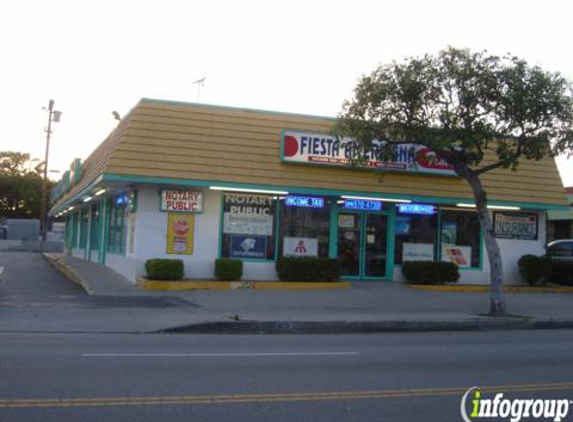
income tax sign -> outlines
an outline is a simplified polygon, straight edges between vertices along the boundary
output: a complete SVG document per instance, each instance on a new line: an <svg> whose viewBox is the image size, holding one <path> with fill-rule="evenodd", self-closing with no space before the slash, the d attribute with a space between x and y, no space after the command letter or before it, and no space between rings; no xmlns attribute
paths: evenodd
<svg viewBox="0 0 573 422"><path fill-rule="evenodd" d="M197 192L184 190L161 190L161 199L160 210L170 212L202 212L203 204L203 196L201 192Z"/></svg>
<svg viewBox="0 0 573 422"><path fill-rule="evenodd" d="M383 141L374 140L370 148L364 149L354 140L350 138L339 139L333 136L325 134L290 131L284 131L282 137L282 160L286 163L301 163L317 165L344 166L352 163L365 168L392 170L454 176L456 175L454 169L443 160L439 159L433 151L423 146L415 144L404 144L395 147L393 156L391 160L385 160L382 153Z"/></svg>

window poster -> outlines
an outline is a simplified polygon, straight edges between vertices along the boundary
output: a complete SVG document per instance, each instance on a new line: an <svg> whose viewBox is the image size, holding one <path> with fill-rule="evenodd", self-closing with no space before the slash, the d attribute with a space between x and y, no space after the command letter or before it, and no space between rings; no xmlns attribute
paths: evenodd
<svg viewBox="0 0 573 422"><path fill-rule="evenodd" d="M273 199L269 196L242 194L225 194L225 209L223 219L223 233L228 234L237 234L259 236L272 236L273 232L274 210Z"/></svg>
<svg viewBox="0 0 573 422"><path fill-rule="evenodd" d="M434 257L434 244L420 243L406 243L406 241L403 245L402 257L402 261L433 261Z"/></svg>
<svg viewBox="0 0 573 422"><path fill-rule="evenodd" d="M441 225L441 239L442 243L447 244L455 244L457 237L457 223L449 221L443 221Z"/></svg>
<svg viewBox="0 0 573 422"><path fill-rule="evenodd" d="M193 255L193 245L195 218L194 214L188 214L176 212L168 212L167 254L182 254Z"/></svg>
<svg viewBox="0 0 573 422"><path fill-rule="evenodd" d="M467 268L471 267L472 259L472 250L471 246L461 246L453 244L442 244L442 261L455 263L461 268Z"/></svg>
<svg viewBox="0 0 573 422"><path fill-rule="evenodd" d="M230 235L230 241L231 245L230 252L230 258L264 259L266 258L267 240L267 236L243 235Z"/></svg>
<svg viewBox="0 0 573 422"><path fill-rule="evenodd" d="M318 239L314 238L296 237L284 237L283 244L283 256L305 256L318 257Z"/></svg>

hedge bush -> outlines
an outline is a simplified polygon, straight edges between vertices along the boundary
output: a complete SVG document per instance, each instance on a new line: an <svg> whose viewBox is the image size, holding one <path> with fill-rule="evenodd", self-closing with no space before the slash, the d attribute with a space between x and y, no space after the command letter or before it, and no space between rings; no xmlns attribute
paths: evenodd
<svg viewBox="0 0 573 422"><path fill-rule="evenodd" d="M231 259L224 258L220 259L216 259L215 264L215 275L218 280L223 281L236 281L241 279L243 270L243 261L236 259Z"/></svg>
<svg viewBox="0 0 573 422"><path fill-rule="evenodd" d="M282 257L277 260L276 267L279 279L282 281L327 282L338 281L341 273L340 263L337 259L333 259L313 257Z"/></svg>
<svg viewBox="0 0 573 422"><path fill-rule="evenodd" d="M184 267L182 259L150 259L146 261L145 266L148 278L155 280L181 280L184 276Z"/></svg>
<svg viewBox="0 0 573 422"><path fill-rule="evenodd" d="M425 284L429 285L449 283L454 283L458 281L460 276L458 267L455 263L436 261L404 261L401 266L401 272L408 282L416 284Z"/></svg>
<svg viewBox="0 0 573 422"><path fill-rule="evenodd" d="M553 283L563 285L573 286L573 261L564 261L562 262L553 260L551 263L552 269L550 280Z"/></svg>
<svg viewBox="0 0 573 422"><path fill-rule="evenodd" d="M518 261L519 272L523 281L532 286L542 284L546 284L550 278L552 271L552 264L550 258L528 254L522 256Z"/></svg>

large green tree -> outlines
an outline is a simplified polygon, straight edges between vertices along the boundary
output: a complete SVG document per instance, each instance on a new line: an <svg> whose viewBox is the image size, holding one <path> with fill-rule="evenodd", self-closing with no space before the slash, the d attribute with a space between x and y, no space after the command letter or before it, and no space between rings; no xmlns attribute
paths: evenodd
<svg viewBox="0 0 573 422"><path fill-rule="evenodd" d="M377 151L383 160L391 160L395 147L401 144L420 144L434 151L437 159L445 161L471 186L491 268L490 315L506 315L506 305L503 289L503 274L501 254L487 207L488 199L480 178L485 173L498 168L509 168L516 170L521 160L538 160L548 156L552 157L573 149L573 97L571 83L560 74L546 71L514 56L499 57L482 52L475 53L451 47L434 56L427 55L381 66L371 74L361 78L355 88L354 97L345 103L335 130L338 135L356 139L361 150L369 150L376 139Z"/></svg>
<svg viewBox="0 0 573 422"><path fill-rule="evenodd" d="M37 160L31 159L30 154L10 151L2 151L0 154L0 217L9 218L39 218L40 216L42 185L42 178L43 164Z"/></svg>

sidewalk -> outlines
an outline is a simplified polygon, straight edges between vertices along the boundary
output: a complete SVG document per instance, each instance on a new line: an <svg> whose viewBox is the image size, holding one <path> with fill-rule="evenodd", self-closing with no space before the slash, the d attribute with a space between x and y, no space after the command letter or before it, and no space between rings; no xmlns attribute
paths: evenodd
<svg viewBox="0 0 573 422"><path fill-rule="evenodd" d="M110 310L100 324L103 332L116 330L138 332L270 332L274 333L313 332L438 331L498 329L573 328L573 294L507 293L507 304L511 317L493 318L481 315L489 310L489 294L481 292L449 292L416 290L400 283L362 282L353 284L351 288L342 290L296 291L254 291L244 290L222 291L144 291L108 267L57 254L43 254L50 262L90 293L91 300L98 300L102 303L127 301L171 304L160 309L155 306L132 306L129 317L121 319L121 306Z"/></svg>

